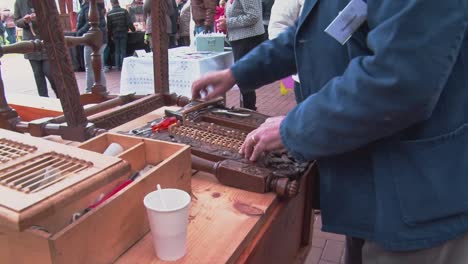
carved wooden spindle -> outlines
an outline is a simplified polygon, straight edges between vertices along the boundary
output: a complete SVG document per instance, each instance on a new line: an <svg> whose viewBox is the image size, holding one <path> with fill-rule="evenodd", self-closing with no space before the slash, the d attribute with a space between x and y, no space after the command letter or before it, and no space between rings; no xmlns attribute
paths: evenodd
<svg viewBox="0 0 468 264"><path fill-rule="evenodd" d="M0 72L0 128L5 129L11 130L14 128L14 124L18 121L19 121L18 115L14 109L10 108L6 100L4 86L1 73L1 69ZM0 47L0 58L2 54L1 47L0 45ZM1 67L1 62L0 65Z"/></svg>
<svg viewBox="0 0 468 264"><path fill-rule="evenodd" d="M79 99L80 95L74 73L72 68L68 50L65 44L62 27L60 22L55 0L33 0L32 2L36 12L37 19L41 23L37 23L38 27L37 29L41 38L44 42L45 48L49 58L52 76L55 82L67 124L67 128L63 128L63 137L68 139L83 140L90 137L88 129L89 125L82 106Z"/></svg>
<svg viewBox="0 0 468 264"><path fill-rule="evenodd" d="M152 31L153 55L154 84L155 93L165 94L169 93L169 85L168 62L168 57L169 37L166 31L166 19L167 1L161 0L148 0L151 1L151 17Z"/></svg>
<svg viewBox="0 0 468 264"><path fill-rule="evenodd" d="M102 76L101 75L101 70L103 66L101 56L99 52L103 42L103 35L99 27L99 13L97 5L97 0L89 0L90 5L89 14L89 20L90 28L87 34L92 34L93 37L91 42L89 44L93 51L91 55L92 66L94 75L94 83L92 88L92 92L100 94L106 92L106 88L100 84Z"/></svg>

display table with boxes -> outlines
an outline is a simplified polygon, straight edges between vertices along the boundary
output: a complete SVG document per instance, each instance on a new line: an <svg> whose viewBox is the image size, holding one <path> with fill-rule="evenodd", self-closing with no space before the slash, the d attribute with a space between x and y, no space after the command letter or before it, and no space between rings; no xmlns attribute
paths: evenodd
<svg viewBox="0 0 468 264"><path fill-rule="evenodd" d="M300 193L295 197L285 201L273 193L256 193L220 184L213 175L190 170L190 147L178 144L128 136L121 133L140 127L161 117L167 109L178 110L172 107L159 109L113 129L107 133L81 144L54 138L60 144L10 132L0 131L3 138L18 142L15 153L25 153L9 163L0 164L0 169L26 169L18 164L44 154L51 150L71 157L65 158L88 167L74 175L31 194L40 196L32 206L19 212L12 209L30 201L26 199L16 200L3 195L2 218L0 222L0 257L4 263L162 263L155 254L142 197L155 189L158 183L165 187L176 187L190 192L192 199L189 214L187 254L176 263L302 263L310 248L313 220L307 217L311 214L313 182L311 177L302 177ZM92 204L100 193L108 193L136 172L149 165L154 166L138 177L131 183L104 202L71 223L71 216ZM122 146L124 151L116 157L108 157L101 154L112 142ZM15 192L9 185L0 186L1 191ZM26 192L15 195L27 196Z"/></svg>
<svg viewBox="0 0 468 264"><path fill-rule="evenodd" d="M191 98L191 88L192 82L208 72L220 70L228 68L233 64L233 57L231 49L223 52L211 52L207 51L199 52L195 51L189 47L177 47L179 48L169 49L169 86L170 92ZM143 57L128 57L124 59L121 75L120 88L120 94L124 94L133 93L145 95L154 93L153 57L150 52Z"/></svg>

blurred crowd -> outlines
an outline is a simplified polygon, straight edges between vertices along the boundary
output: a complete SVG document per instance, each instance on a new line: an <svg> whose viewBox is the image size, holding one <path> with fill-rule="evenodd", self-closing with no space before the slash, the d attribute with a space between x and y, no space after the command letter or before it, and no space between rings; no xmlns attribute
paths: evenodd
<svg viewBox="0 0 468 264"><path fill-rule="evenodd" d="M202 33L221 32L227 35L227 45L232 47L235 60L239 59L256 46L268 38L268 25L274 0L165 0L165 11L166 31L169 41L169 48L193 45L195 35ZM147 45L147 50L151 49L152 45L151 28L151 4L153 0L133 0L132 2L121 0L122 4L117 0L98 0L99 27L103 34L103 41L99 51L102 59L101 78L100 85L106 87L105 73L110 70L121 70L124 58L128 53L127 45L129 37L132 32L139 32ZM26 40L41 39L37 30L35 11L30 0L15 0L14 10L6 9L1 12L0 37L0 44L14 44L18 39ZM50 75L50 66L45 51L24 55L29 60L35 77L39 95L47 97L48 93L46 79L48 79L53 90L58 97L54 83ZM73 0L73 11L69 13L72 19L71 28L76 36L83 36L90 28L88 15L90 6L89 0ZM83 51L84 65L86 72L86 92L90 92L95 82L91 61L92 47L85 46ZM244 107L255 109L255 92L241 88L242 96L241 102Z"/></svg>

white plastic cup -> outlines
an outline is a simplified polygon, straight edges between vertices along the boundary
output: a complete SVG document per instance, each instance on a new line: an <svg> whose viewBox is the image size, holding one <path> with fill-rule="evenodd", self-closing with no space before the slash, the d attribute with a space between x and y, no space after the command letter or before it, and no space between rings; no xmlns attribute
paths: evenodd
<svg viewBox="0 0 468 264"><path fill-rule="evenodd" d="M147 209L148 217L152 235L154 249L158 258L167 261L174 261L181 258L185 255L186 251L187 229L188 223L189 207L191 199L189 194L183 190L167 188L151 192L144 197L144 204ZM162 203L161 199L165 200Z"/></svg>
<svg viewBox="0 0 468 264"><path fill-rule="evenodd" d="M116 156L123 152L124 150L124 148L119 144L115 143L111 143L106 149L103 153L105 155L112 156Z"/></svg>

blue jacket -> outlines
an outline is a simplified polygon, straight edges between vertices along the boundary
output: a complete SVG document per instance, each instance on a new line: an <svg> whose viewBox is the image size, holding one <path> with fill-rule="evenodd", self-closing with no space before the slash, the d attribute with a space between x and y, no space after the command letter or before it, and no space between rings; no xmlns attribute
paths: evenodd
<svg viewBox="0 0 468 264"><path fill-rule="evenodd" d="M368 0L368 19L343 47L323 31L349 1L306 0L302 15L296 24L274 40L263 43L231 68L240 87L257 87L299 71L301 89L296 91L301 101L288 114L280 128L281 138L286 147L298 157L309 160L317 159L320 171L320 183L323 230L371 240L390 250L410 250L432 247L468 232L468 40L465 34L468 23L468 0L423 0Z"/></svg>

